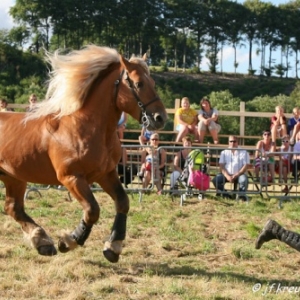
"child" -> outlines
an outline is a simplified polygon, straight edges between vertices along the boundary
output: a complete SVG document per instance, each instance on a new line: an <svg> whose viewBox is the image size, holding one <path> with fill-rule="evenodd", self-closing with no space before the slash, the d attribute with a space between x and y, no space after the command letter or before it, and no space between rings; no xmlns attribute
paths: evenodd
<svg viewBox="0 0 300 300"><path fill-rule="evenodd" d="M150 139L151 135L155 132L150 131L144 126L143 125L141 132L141 136L140 134L139 139L140 145L144 145L148 143Z"/></svg>

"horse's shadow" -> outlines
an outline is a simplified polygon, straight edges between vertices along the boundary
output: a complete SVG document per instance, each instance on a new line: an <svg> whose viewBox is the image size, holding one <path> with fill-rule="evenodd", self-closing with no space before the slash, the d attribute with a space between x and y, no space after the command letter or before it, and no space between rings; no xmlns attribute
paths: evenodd
<svg viewBox="0 0 300 300"><path fill-rule="evenodd" d="M145 272L146 268L148 270L147 273L151 273L155 274L159 276L168 277L168 276L173 278L177 276L181 278L183 277L187 278L191 277L200 276L206 278L208 282L214 277L220 278L220 281L226 281L230 280L233 282L237 282L252 284L254 285L259 283L262 287L270 285L271 282L274 286L283 287L300 287L300 280L294 281L279 278L270 280L269 278L256 277L252 275L244 275L240 273L232 272L228 271L224 272L216 271L218 272L212 272L202 269L189 266L175 267L169 267L167 263L165 264L148 263L146 264L141 263L137 263L132 265L131 269L135 270L134 274L128 271L128 269L123 268L119 265L109 265L109 269L113 268L116 273L122 276L137 276L141 277ZM108 265L100 262L97 262L90 260L85 261L93 266L97 265L101 269L108 267Z"/></svg>

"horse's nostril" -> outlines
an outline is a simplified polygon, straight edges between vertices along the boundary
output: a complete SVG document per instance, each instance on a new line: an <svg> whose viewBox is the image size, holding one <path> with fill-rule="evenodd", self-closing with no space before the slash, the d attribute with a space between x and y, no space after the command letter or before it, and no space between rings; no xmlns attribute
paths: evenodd
<svg viewBox="0 0 300 300"><path fill-rule="evenodd" d="M156 117L155 120L155 121L160 123L163 122L163 119L160 115Z"/></svg>
<svg viewBox="0 0 300 300"><path fill-rule="evenodd" d="M157 122L162 123L164 121L162 117L159 113L155 113L154 116L154 121Z"/></svg>

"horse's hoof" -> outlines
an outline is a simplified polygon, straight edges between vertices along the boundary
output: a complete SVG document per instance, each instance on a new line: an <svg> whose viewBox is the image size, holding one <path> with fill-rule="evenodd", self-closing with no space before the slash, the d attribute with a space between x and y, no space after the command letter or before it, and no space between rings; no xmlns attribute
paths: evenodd
<svg viewBox="0 0 300 300"><path fill-rule="evenodd" d="M114 263L118 262L119 258L119 254L114 253L112 250L108 249L104 250L103 249L103 254L107 260L111 262L112 263Z"/></svg>
<svg viewBox="0 0 300 300"><path fill-rule="evenodd" d="M52 245L43 245L45 246L41 246L37 248L37 250L40 255L47 256L53 256L57 254L57 252L56 248Z"/></svg>
<svg viewBox="0 0 300 300"><path fill-rule="evenodd" d="M58 243L58 247L59 251L63 253L67 253L70 249L65 242L61 239L59 239Z"/></svg>

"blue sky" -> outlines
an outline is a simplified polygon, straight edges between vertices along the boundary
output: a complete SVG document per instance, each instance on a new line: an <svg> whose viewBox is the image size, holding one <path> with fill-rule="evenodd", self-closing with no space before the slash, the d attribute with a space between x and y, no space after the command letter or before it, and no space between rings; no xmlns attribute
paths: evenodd
<svg viewBox="0 0 300 300"><path fill-rule="evenodd" d="M247 74L248 72L249 48L246 40L245 45L247 47L237 48L237 61L239 65L237 69L237 73L242 73ZM226 47L223 51L223 72L234 72L234 50L230 47ZM252 52L252 65L254 70L257 70L256 74L259 74L260 68L260 56L256 56L256 51L258 46L254 45ZM283 0L271 0L269 1L261 1L264 2L269 2L276 6L280 4L285 4L291 1ZM280 64L280 51L272 52L272 58L276 60L276 64ZM201 70L208 71L208 62L205 58L201 64ZM289 77L295 77L295 70L293 69L288 72ZM292 67L294 64L293 59L294 61L294 55L288 59ZM237 2L242 3L246 2L243 0L237 0ZM217 71L221 71L221 68L219 64ZM268 57L268 51L265 56Z"/></svg>
<svg viewBox="0 0 300 300"><path fill-rule="evenodd" d="M0 11L1 29L9 29L13 27L13 23L8 13L9 7L14 5L15 0L0 0ZM248 67L248 52L247 41L246 43L246 47L238 48L237 51L237 60L239 64L237 71L239 73L247 73ZM226 47L223 51L223 72L233 72L234 70L233 66L234 60L234 53L232 47ZM254 46L252 58L253 60L253 68L259 71L260 61L260 57L256 55L256 50L257 46ZM272 0L262 2L270 2L274 5L284 4L290 1L287 0ZM208 70L208 64L207 60L203 59L201 66L202 71ZM278 51L275 53L273 53L273 58L276 59L276 64L280 63L280 52ZM294 77L296 72L292 69L289 73L289 77ZM291 57L290 60L292 66L294 57ZM245 1L243 0L237 0L237 2L242 3ZM218 66L218 71L220 71L220 66Z"/></svg>

